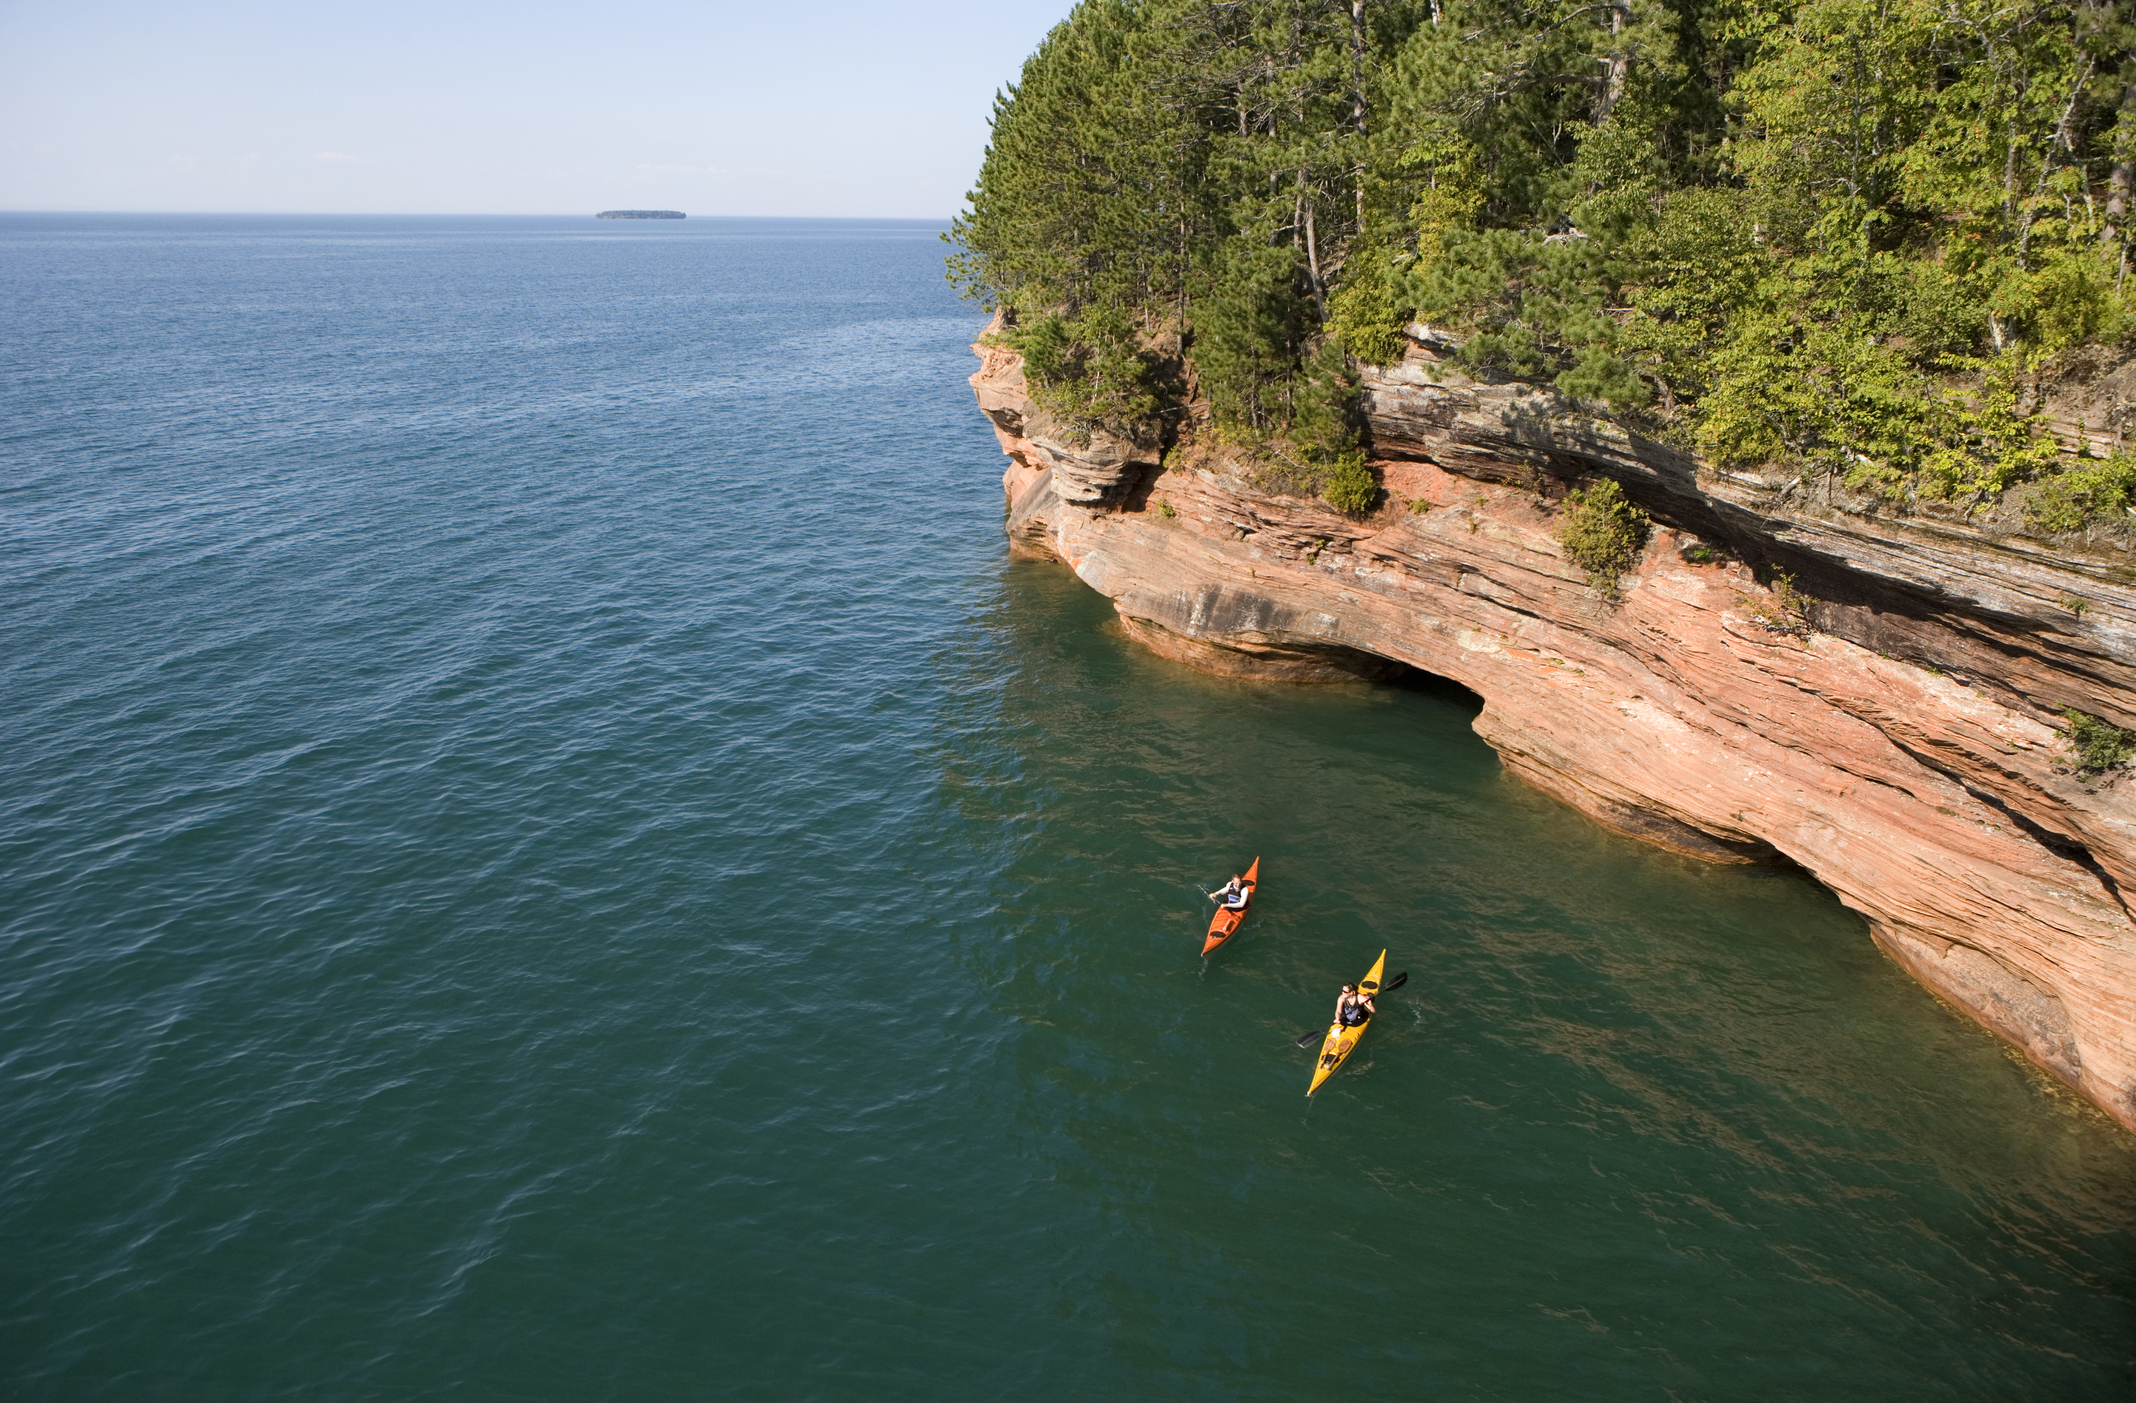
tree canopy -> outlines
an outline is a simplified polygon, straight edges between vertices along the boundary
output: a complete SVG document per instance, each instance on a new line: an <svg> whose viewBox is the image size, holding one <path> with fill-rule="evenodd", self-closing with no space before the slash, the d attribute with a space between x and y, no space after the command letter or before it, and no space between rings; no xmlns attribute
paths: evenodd
<svg viewBox="0 0 2136 1403"><path fill-rule="evenodd" d="M2136 17L2114 0L1087 0L1045 39L995 105L992 145L953 237L952 275L968 293L1002 306L1042 403L1087 419L1151 417L1203 399L1215 430L1322 471L1356 448L1355 366L1398 358L1403 324L1418 317L1457 333L1471 369L1543 382L1727 463L1787 463L1873 491L1983 500L2024 479L2089 471L2080 517L2136 494L2136 460L2083 468L2060 460L2039 424L2033 380L2044 358L2084 343L2121 343L2136 330L2128 225L2136 141Z"/></svg>

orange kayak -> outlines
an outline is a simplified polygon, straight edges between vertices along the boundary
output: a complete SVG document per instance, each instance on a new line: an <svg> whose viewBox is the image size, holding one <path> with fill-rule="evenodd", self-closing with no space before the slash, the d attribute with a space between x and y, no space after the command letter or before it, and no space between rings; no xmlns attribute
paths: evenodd
<svg viewBox="0 0 2136 1403"><path fill-rule="evenodd" d="M1258 856L1243 876L1248 898L1247 905L1237 910L1219 909L1211 919L1202 953L1206 957L1235 934L1243 922L1257 888Z"/></svg>

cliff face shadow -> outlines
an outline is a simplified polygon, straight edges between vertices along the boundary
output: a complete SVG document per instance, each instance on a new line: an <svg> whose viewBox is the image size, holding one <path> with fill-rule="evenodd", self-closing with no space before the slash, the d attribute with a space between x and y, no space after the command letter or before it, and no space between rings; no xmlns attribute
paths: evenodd
<svg viewBox="0 0 2136 1403"><path fill-rule="evenodd" d="M1376 685L1459 709L1471 722L1484 709L1485 701L1479 694L1457 681L1404 664L1400 672Z"/></svg>

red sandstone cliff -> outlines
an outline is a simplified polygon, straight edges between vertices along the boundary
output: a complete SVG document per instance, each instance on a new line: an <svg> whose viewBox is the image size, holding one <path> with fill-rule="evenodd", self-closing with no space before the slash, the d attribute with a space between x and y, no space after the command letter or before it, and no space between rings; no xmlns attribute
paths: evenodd
<svg viewBox="0 0 2136 1403"><path fill-rule="evenodd" d="M1007 452L1008 531L1018 549L1057 557L1113 601L1129 631L1165 656L1226 673L1309 680L1408 665L1462 682L1486 700L1474 727L1514 772L1613 829L1713 861L1791 858L1863 914L1877 943L1927 986L2136 1130L2136 780L2080 778L2054 725L2066 705L2136 728L2136 574L2113 562L2058 559L2035 545L1945 521L1879 519L1805 500L1790 482L1722 476L1531 386L1478 384L1435 362L1426 336L1403 365L1366 372L1367 418L1389 505L1362 523L1313 502L1260 492L1223 452L1126 432L1066 435L1028 400L1017 355L982 341L973 385ZM1579 478L1615 477L1658 525L1616 602L1603 600L1560 551L1553 503ZM1791 571L1810 601L1797 623L1742 561ZM1702 543L1734 558L1694 565L1684 551Z"/></svg>

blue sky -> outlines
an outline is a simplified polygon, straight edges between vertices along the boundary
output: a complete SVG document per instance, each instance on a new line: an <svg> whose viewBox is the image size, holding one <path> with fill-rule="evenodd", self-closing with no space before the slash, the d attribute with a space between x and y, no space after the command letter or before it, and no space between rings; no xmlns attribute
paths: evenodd
<svg viewBox="0 0 2136 1403"><path fill-rule="evenodd" d="M579 213L614 207L668 207L699 215L946 217L958 208L983 151L992 95L1071 5L1069 0L927 0L780 6L635 0L566 4L474 0L260 3L256 0L84 0L38 4L0 0L0 207L12 210Z"/></svg>

